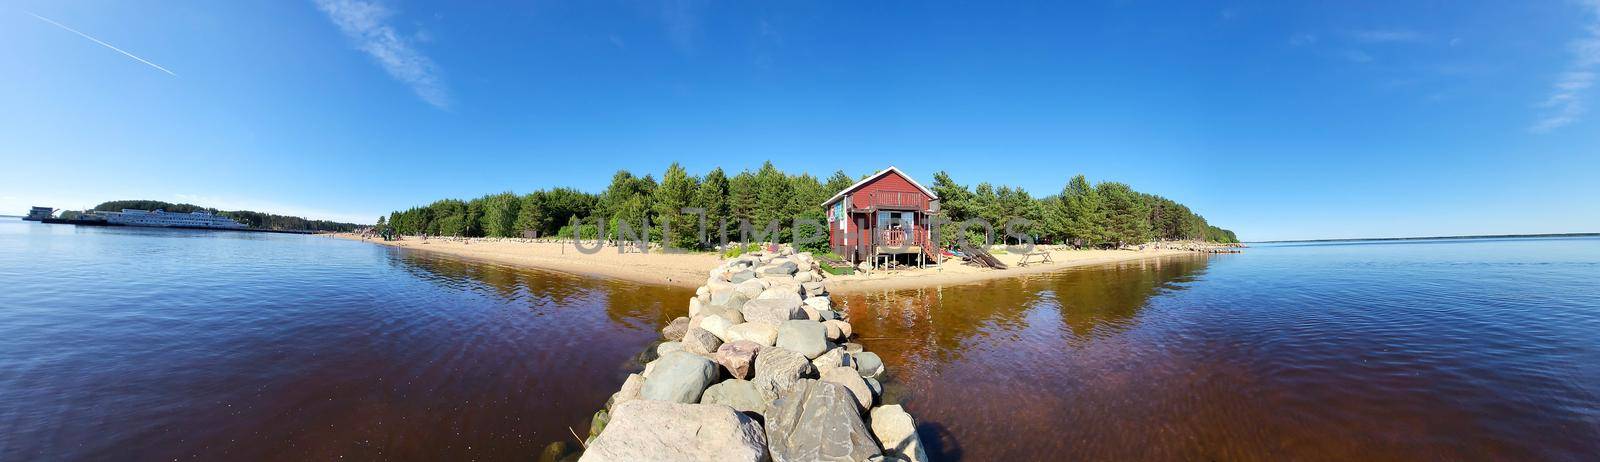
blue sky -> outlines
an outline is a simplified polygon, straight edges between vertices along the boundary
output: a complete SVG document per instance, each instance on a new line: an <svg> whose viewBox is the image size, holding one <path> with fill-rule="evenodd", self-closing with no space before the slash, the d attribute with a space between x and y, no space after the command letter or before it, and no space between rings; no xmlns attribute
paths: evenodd
<svg viewBox="0 0 1600 462"><path fill-rule="evenodd" d="M1600 231L1600 87L1600 0L1535 2L1044 2L438 2L324 0L120 2L20 0L0 5L0 157L8 173L0 185L0 213L22 213L30 204L79 209L109 199L147 198L369 222L380 214L441 198L561 186L599 191L618 168L657 175L675 160L693 171L754 168L768 158L787 171L869 173L892 163L926 182L941 168L961 182L1021 185L1038 196L1055 192L1075 173L1120 182L1185 203L1246 239Z"/></svg>

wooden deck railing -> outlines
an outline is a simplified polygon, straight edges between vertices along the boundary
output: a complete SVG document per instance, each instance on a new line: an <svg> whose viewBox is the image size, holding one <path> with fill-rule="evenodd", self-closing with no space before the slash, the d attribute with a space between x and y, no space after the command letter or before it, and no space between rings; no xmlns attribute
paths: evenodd
<svg viewBox="0 0 1600 462"><path fill-rule="evenodd" d="M876 191L867 193L865 203L855 204L859 208L872 208L879 207L905 209L925 210L928 206L927 196L917 192Z"/></svg>

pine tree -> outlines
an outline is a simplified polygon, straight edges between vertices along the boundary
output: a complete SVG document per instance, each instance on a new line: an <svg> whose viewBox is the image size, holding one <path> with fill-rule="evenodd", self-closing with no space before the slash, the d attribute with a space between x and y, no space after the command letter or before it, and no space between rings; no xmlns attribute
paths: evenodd
<svg viewBox="0 0 1600 462"><path fill-rule="evenodd" d="M1085 176L1077 175L1064 187L1061 196L1065 218L1066 237L1079 245L1097 245L1104 242L1104 228L1105 216L1099 195L1095 188L1091 186Z"/></svg>
<svg viewBox="0 0 1600 462"><path fill-rule="evenodd" d="M707 239L714 243L720 242L723 237L718 235L721 224L725 221L733 222L730 207L730 189L729 181L720 167L709 172L701 182L694 201L694 206L704 209L707 231Z"/></svg>
<svg viewBox="0 0 1600 462"><path fill-rule="evenodd" d="M698 215L684 214L681 210L692 205L699 186L696 179L688 174L682 166L674 161L664 174L661 184L654 190L654 199L655 215L663 230L671 233L662 235L662 241L678 248L691 249L700 247L698 231Z"/></svg>

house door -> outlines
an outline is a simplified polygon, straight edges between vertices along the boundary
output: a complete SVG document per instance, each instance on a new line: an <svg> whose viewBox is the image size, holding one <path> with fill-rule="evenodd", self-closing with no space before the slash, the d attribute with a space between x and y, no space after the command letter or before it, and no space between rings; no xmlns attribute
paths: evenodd
<svg viewBox="0 0 1600 462"><path fill-rule="evenodd" d="M856 232L854 242L855 260L859 262L862 261L870 261L871 257L872 239L872 232L865 214L855 214L853 217Z"/></svg>

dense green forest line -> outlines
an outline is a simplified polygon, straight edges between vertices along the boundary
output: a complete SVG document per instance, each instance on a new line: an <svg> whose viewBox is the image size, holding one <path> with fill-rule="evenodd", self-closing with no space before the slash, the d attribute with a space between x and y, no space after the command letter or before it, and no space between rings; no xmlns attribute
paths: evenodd
<svg viewBox="0 0 1600 462"><path fill-rule="evenodd" d="M119 200L101 203L94 208L95 211L119 211L125 209L132 209L152 211L158 209L173 213L188 213L196 211L203 211L234 219L252 228L277 230L308 231L351 232L363 225L322 220L309 220L301 217L280 215L251 211L225 211L184 203L173 203L151 200Z"/></svg>
<svg viewBox="0 0 1600 462"><path fill-rule="evenodd" d="M779 241L791 241L794 216L826 222L822 202L861 179L839 170L824 181L808 174L788 175L767 162L758 171L743 171L730 177L720 167L698 177L689 174L674 162L658 181L652 175L637 176L625 170L615 173L609 186L598 195L567 188L556 188L517 195L509 191L468 200L445 199L378 218L378 225L406 235L521 237L573 236L575 222L584 239L599 236L595 217L607 217L606 237L616 238L623 223L636 233L648 218L652 241L668 240L680 248L699 248L699 216L679 212L686 207L705 209L709 239L715 241L719 222L745 220L759 227L776 218L782 225ZM980 183L974 189L958 184L945 172L936 173L932 189L940 196L945 217L957 222L979 217L1000 227L1014 218L1026 219L1032 224L1017 228L1042 243L1068 243L1080 246L1101 247L1143 243L1155 240L1203 240L1225 243L1239 242L1234 232L1213 226L1186 206L1160 196L1137 192L1126 184L1111 182L1092 184L1082 175L1070 179L1059 193L1037 199L1021 188ZM672 236L661 236L662 222L671 222ZM737 240L737 224L729 226L730 240ZM941 237L947 245L956 239L950 231ZM968 229L979 242L984 238L979 230ZM801 229L803 236L819 230Z"/></svg>

